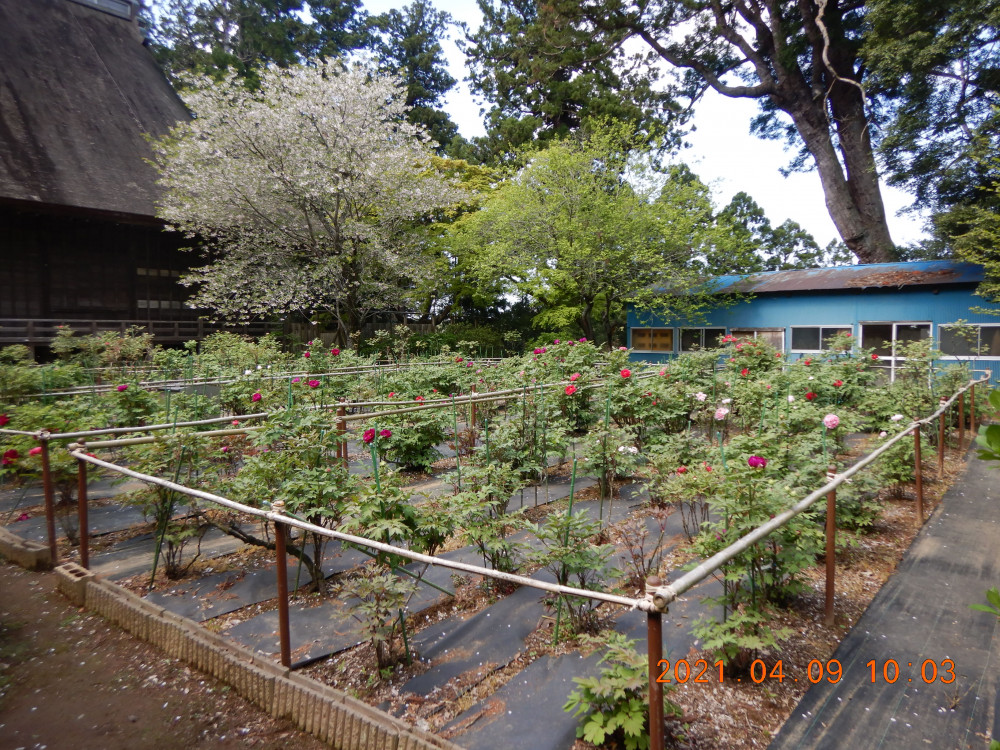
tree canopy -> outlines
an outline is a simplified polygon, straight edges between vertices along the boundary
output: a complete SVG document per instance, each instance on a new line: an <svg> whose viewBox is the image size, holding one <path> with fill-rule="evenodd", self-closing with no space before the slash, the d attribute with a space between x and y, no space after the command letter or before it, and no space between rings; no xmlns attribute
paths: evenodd
<svg viewBox="0 0 1000 750"><path fill-rule="evenodd" d="M575 135L551 141L546 148L530 154L526 166L499 187L478 212L472 213L455 226L454 246L484 284L505 279L509 293L538 299L542 308L535 326L556 331L578 326L589 339L611 343L624 322L625 304L632 303L646 309L691 313L706 300L693 291L705 281L704 265L693 262L717 238L703 218L712 211L702 184L670 177L654 169L648 148L626 123L596 122ZM663 286L670 286L670 294L661 293Z"/></svg>
<svg viewBox="0 0 1000 750"><path fill-rule="evenodd" d="M681 89L692 94L709 86L727 97L758 99L762 112L755 125L758 135L790 138L805 149L797 165L817 168L830 214L844 242L863 263L893 260L897 255L888 230L871 138L871 111L863 89L864 68L859 53L864 25L864 3L857 0L823 0L819 2L744 0L728 4L712 0L551 0L543 4L528 0L497 0L496 17L524 16L526 29L538 29L533 45L517 41L513 50L530 50L520 56L505 49L489 54L472 54L473 78L498 82L490 88L481 87L482 93L503 111L505 90L520 91L544 100L554 71L565 70L568 86L580 78L580 58L599 60L614 70L653 70L657 61L677 70ZM646 52L624 55L632 39L641 43ZM489 65L489 75L477 74L475 66ZM606 79L609 90L621 87L613 79ZM497 27L488 15L483 29ZM548 78L532 73L540 66ZM516 86L522 80L535 85Z"/></svg>
<svg viewBox="0 0 1000 750"><path fill-rule="evenodd" d="M185 91L185 101L197 117L155 145L165 193L158 214L176 228L199 240L208 262L183 280L196 288L192 303L215 310L219 316L236 320L292 312L330 311L343 342L371 313L401 305L423 262L413 225L464 198L466 194L431 164L432 151L422 130L404 121L404 93L397 81L361 68L345 70L333 64L308 67L266 68L259 73L260 86L251 92L235 72L217 82L204 76Z"/></svg>

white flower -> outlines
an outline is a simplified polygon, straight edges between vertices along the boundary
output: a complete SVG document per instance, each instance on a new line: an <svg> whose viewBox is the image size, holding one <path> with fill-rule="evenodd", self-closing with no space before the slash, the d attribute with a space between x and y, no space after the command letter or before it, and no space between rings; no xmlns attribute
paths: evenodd
<svg viewBox="0 0 1000 750"><path fill-rule="evenodd" d="M708 395L700 391L693 395L698 401L703 402L706 400L707 396Z"/></svg>
<svg viewBox="0 0 1000 750"><path fill-rule="evenodd" d="M263 369L262 368L262 365L258 364L256 369L259 370Z"/></svg>
<svg viewBox="0 0 1000 750"><path fill-rule="evenodd" d="M810 381L814 380L814 377L813 376L809 376L808 379Z"/></svg>
<svg viewBox="0 0 1000 750"><path fill-rule="evenodd" d="M791 395L789 395L788 398L788 403L792 403L795 401L795 397Z"/></svg>
<svg viewBox="0 0 1000 750"><path fill-rule="evenodd" d="M890 416L890 420L894 422L898 422L904 418L905 417L901 414L896 414L891 417Z"/></svg>
<svg viewBox="0 0 1000 750"><path fill-rule="evenodd" d="M723 407L719 407L716 411L714 417L718 421L723 420L731 411L727 408Z"/></svg>
<svg viewBox="0 0 1000 750"><path fill-rule="evenodd" d="M244 371L244 375L249 375L254 371L251 369L247 369Z"/></svg>
<svg viewBox="0 0 1000 750"><path fill-rule="evenodd" d="M724 404L728 404L732 402L732 399L730 398L726 398L722 400L723 405Z"/></svg>
<svg viewBox="0 0 1000 750"><path fill-rule="evenodd" d="M879 437L882 438L883 438L887 437L887 433L886 431L882 431L879 433Z"/></svg>
<svg viewBox="0 0 1000 750"><path fill-rule="evenodd" d="M621 446L617 449L619 453L623 453L638 454L638 449L634 446Z"/></svg>

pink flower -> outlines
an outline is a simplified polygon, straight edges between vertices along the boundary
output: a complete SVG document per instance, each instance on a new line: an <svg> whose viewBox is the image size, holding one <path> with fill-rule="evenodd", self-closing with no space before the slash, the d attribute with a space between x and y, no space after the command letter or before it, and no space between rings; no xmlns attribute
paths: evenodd
<svg viewBox="0 0 1000 750"><path fill-rule="evenodd" d="M720 421L724 419L731 411L727 408L723 407L719 407L716 411L714 416L715 420Z"/></svg>
<svg viewBox="0 0 1000 750"><path fill-rule="evenodd" d="M807 401L811 401L815 399L816 398L816 394L815 393L810 391L805 394L805 399L806 397Z"/></svg>
<svg viewBox="0 0 1000 750"><path fill-rule="evenodd" d="M314 389L320 386L320 381L318 380L313 379L308 381L307 384L309 387Z"/></svg>
<svg viewBox="0 0 1000 750"><path fill-rule="evenodd" d="M379 432L379 436L383 438L387 438L391 437L392 433L391 430L387 429L383 429Z"/></svg>
<svg viewBox="0 0 1000 750"><path fill-rule="evenodd" d="M363 436L363 442L366 444L370 444L374 441L376 433L375 428L371 428L364 431Z"/></svg>
<svg viewBox="0 0 1000 750"><path fill-rule="evenodd" d="M765 468L768 462L765 458L755 455L751 455L747 460L748 466L752 468Z"/></svg>
<svg viewBox="0 0 1000 750"><path fill-rule="evenodd" d="M330 354L334 356L338 356L340 353L340 349L338 348L334 348L330 350Z"/></svg>
<svg viewBox="0 0 1000 750"><path fill-rule="evenodd" d="M620 373L621 377L626 379L630 377L631 376L631 372L630 370L626 368L627 369L622 369Z"/></svg>
<svg viewBox="0 0 1000 750"><path fill-rule="evenodd" d="M547 348L546 347L542 347L541 349L541 353L545 353L547 352Z"/></svg>
<svg viewBox="0 0 1000 750"><path fill-rule="evenodd" d="M833 382L833 386L836 387L840 387L843 385L843 381L838 379Z"/></svg>
<svg viewBox="0 0 1000 750"><path fill-rule="evenodd" d="M262 399L262 395L258 392L257 392L253 394L251 398L252 402L258 402Z"/></svg>
<svg viewBox="0 0 1000 750"><path fill-rule="evenodd" d="M882 431L879 433L879 437L882 438L883 438L887 437L887 433L886 431Z"/></svg>
<svg viewBox="0 0 1000 750"><path fill-rule="evenodd" d="M229 451L229 446L224 446L221 448L221 452L226 453Z"/></svg>
<svg viewBox="0 0 1000 750"><path fill-rule="evenodd" d="M627 351L627 347L623 346L620 346L619 349L619 351Z"/></svg>
<svg viewBox="0 0 1000 750"><path fill-rule="evenodd" d="M587 338L585 337L581 337L578 341L581 343L585 343L587 340Z"/></svg>
<svg viewBox="0 0 1000 750"><path fill-rule="evenodd" d="M533 350L533 354L538 355L542 353L542 349L540 348L536 348Z"/></svg>
<svg viewBox="0 0 1000 750"><path fill-rule="evenodd" d="M10 420L8 415L5 412L4 414L0 414L0 427L2 427L8 424Z"/></svg>
<svg viewBox="0 0 1000 750"><path fill-rule="evenodd" d="M693 396L700 402L704 402L707 398L707 394L704 393L699 391Z"/></svg>
<svg viewBox="0 0 1000 750"><path fill-rule="evenodd" d="M235 418L232 422L232 424L234 427L238 427L240 423L239 424L239 420L235 420Z"/></svg>
<svg viewBox="0 0 1000 750"><path fill-rule="evenodd" d="M577 390L576 386L574 385L570 385L565 388L565 393L568 395L573 395Z"/></svg>
<svg viewBox="0 0 1000 750"><path fill-rule="evenodd" d="M292 379L292 383L295 384L299 383L301 380L301 378L300 377L296 377Z"/></svg>
<svg viewBox="0 0 1000 750"><path fill-rule="evenodd" d="M37 446L32 448L29 450L29 456L33 456L38 455L42 453L42 448L41 446Z"/></svg>
<svg viewBox="0 0 1000 750"><path fill-rule="evenodd" d="M831 413L824 416L823 422L826 428L832 430L839 426L840 422L839 417L836 415Z"/></svg>
<svg viewBox="0 0 1000 750"><path fill-rule="evenodd" d="M117 386L117 391L119 392L123 392L127 390L128 386L127 384L122 384Z"/></svg>
<svg viewBox="0 0 1000 750"><path fill-rule="evenodd" d="M664 368L659 371L659 375L664 377L667 376L667 372L666 368Z"/></svg>
<svg viewBox="0 0 1000 750"><path fill-rule="evenodd" d="M572 383L576 381L580 378L581 374L577 372L570 375L569 379Z"/></svg>
<svg viewBox="0 0 1000 750"><path fill-rule="evenodd" d="M309 351L305 351L303 356L306 358L307 358L311 357L311 353Z"/></svg>
<svg viewBox="0 0 1000 750"><path fill-rule="evenodd" d="M560 344L560 340L559 339L555 339L553 343L556 345Z"/></svg>
<svg viewBox="0 0 1000 750"><path fill-rule="evenodd" d="M389 392L388 397L388 398L392 398L395 396L395 392Z"/></svg>
<svg viewBox="0 0 1000 750"><path fill-rule="evenodd" d="M463 357L459 356L455 358L455 362L459 363L463 362Z"/></svg>

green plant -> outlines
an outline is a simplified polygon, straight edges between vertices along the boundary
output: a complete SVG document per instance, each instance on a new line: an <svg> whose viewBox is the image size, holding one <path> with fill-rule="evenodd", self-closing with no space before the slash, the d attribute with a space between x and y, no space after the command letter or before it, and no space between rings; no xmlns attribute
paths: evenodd
<svg viewBox="0 0 1000 750"><path fill-rule="evenodd" d="M379 566L365 568L361 574L350 579L345 585L346 592L358 599L351 610L352 616L362 624L374 651L378 669L382 670L394 664L393 645L397 630L406 626L402 607L417 585L411 580L403 578Z"/></svg>
<svg viewBox="0 0 1000 750"><path fill-rule="evenodd" d="M649 699L647 659L633 648L636 641L614 632L609 632L601 638L587 638L588 642L603 644L607 650L598 663L605 665L597 677L574 677L576 687L562 709L583 720L577 730L576 736L601 747L610 739L620 741L627 750L649 750ZM672 685L663 687L664 717L681 716L681 708L666 696L676 688Z"/></svg>

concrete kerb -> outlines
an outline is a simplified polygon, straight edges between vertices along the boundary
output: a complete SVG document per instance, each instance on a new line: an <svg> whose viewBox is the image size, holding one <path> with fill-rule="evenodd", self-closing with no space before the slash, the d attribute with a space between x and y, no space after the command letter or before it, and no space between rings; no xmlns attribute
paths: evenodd
<svg viewBox="0 0 1000 750"><path fill-rule="evenodd" d="M51 552L48 546L30 540L26 540L10 532L5 527L0 527L0 555L23 568L35 571L53 569Z"/></svg>
<svg viewBox="0 0 1000 750"><path fill-rule="evenodd" d="M213 676L229 685L238 693L275 717L287 719L301 729L340 750L459 750L457 745L437 736L413 727L340 691L280 666L263 655L233 643L193 621L163 609L110 582L100 579L76 563L70 562L57 566L58 588L74 603L100 615L127 631L159 648L169 655Z"/></svg>

